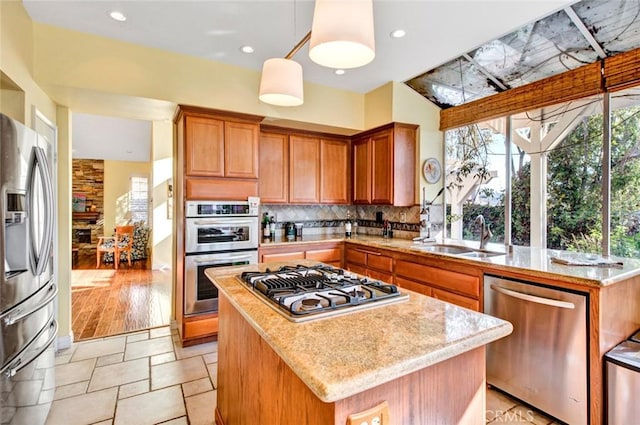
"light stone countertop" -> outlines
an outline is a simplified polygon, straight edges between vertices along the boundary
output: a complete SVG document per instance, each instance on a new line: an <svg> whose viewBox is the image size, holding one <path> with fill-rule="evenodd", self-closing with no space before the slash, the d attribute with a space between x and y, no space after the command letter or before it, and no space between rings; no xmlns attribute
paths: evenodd
<svg viewBox="0 0 640 425"><path fill-rule="evenodd" d="M408 300L305 322L291 322L270 306L237 277L242 271L275 268L285 264L317 264L306 259L288 263L275 263L207 269L205 273L246 320L321 401L334 402L440 362L508 335L512 332L512 325L506 321L459 307L403 289L409 296Z"/></svg>
<svg viewBox="0 0 640 425"><path fill-rule="evenodd" d="M601 267L564 265L552 262L550 257L555 256L566 258L582 254L566 251L516 246L512 246L512 252L508 254L484 258L473 258L456 255L421 251L420 248L431 244L416 244L412 240L396 238L383 238L378 236L358 235L351 238L346 238L339 235L313 235L300 240L290 241L278 239L274 241L262 243L260 247L277 246L289 246L300 243L315 243L344 241L377 248L393 250L413 255L446 258L451 261L484 268L494 272L507 271L522 273L532 277L541 277L589 287L602 287L617 283L640 274L640 259L630 258L610 257L623 263L623 267ZM480 242L452 240L437 240L439 244L461 245L477 249ZM506 246L499 244L491 243L486 246L488 251L506 253Z"/></svg>

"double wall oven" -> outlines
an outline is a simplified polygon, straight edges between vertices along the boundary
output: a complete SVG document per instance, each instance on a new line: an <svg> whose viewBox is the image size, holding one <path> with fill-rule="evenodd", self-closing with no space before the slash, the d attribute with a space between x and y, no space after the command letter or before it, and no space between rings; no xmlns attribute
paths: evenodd
<svg viewBox="0 0 640 425"><path fill-rule="evenodd" d="M186 315L218 311L218 290L204 274L206 268L258 263L258 244L259 236L258 211L259 203L257 198L250 198L249 201L187 201L185 219L185 272L184 281L185 289L184 306Z"/></svg>

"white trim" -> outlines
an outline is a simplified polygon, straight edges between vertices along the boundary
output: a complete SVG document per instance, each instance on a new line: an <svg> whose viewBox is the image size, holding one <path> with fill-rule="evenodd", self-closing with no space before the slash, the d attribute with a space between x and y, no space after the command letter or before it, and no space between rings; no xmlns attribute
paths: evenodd
<svg viewBox="0 0 640 425"><path fill-rule="evenodd" d="M55 349L56 352L62 350L71 348L73 341L73 332L72 332L68 335L59 336L56 338Z"/></svg>

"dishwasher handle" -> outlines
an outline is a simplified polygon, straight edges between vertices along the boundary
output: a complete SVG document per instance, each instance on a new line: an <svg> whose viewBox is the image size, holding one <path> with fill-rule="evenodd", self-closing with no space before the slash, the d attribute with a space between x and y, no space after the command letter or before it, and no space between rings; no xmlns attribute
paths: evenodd
<svg viewBox="0 0 640 425"><path fill-rule="evenodd" d="M570 302L563 301L542 297L532 295L523 293L491 284L490 288L495 291L508 296L519 299L540 304L556 307L568 309L575 309L575 304Z"/></svg>

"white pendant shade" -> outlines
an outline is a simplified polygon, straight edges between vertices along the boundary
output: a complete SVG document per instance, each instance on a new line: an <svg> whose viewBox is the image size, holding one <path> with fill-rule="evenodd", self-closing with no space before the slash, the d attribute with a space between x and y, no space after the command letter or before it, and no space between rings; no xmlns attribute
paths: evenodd
<svg viewBox="0 0 640 425"><path fill-rule="evenodd" d="M366 65L374 59L375 53L373 10L372 0L316 0L311 34L309 55L311 60L320 65L332 68L349 69Z"/></svg>
<svg viewBox="0 0 640 425"><path fill-rule="evenodd" d="M263 102L274 105L281 106L298 106L302 104L304 100L303 93L303 75L301 65L293 60L281 58L274 58L264 61L259 92L259 99Z"/></svg>

